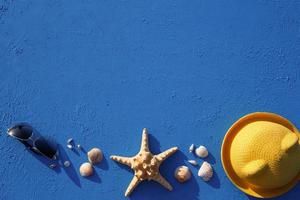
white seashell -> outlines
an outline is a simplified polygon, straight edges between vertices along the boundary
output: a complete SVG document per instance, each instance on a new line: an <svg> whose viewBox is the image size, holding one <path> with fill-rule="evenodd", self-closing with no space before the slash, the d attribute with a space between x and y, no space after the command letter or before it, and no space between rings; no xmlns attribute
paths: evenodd
<svg viewBox="0 0 300 200"><path fill-rule="evenodd" d="M65 161L64 164L65 167L69 167L71 165L70 161Z"/></svg>
<svg viewBox="0 0 300 200"><path fill-rule="evenodd" d="M73 147L73 138L69 138L67 141L67 147L70 149L74 148Z"/></svg>
<svg viewBox="0 0 300 200"><path fill-rule="evenodd" d="M196 160L188 160L189 163L195 166L199 165L198 164Z"/></svg>
<svg viewBox="0 0 300 200"><path fill-rule="evenodd" d="M175 174L174 175L177 180L177 181L181 182L185 182L189 180L191 177L191 173L188 167L186 166L180 166L175 170Z"/></svg>
<svg viewBox="0 0 300 200"><path fill-rule="evenodd" d="M198 172L198 176L202 178L204 181L208 181L212 178L213 174L213 170L211 165L207 162L203 162L203 163L200 168Z"/></svg>
<svg viewBox="0 0 300 200"><path fill-rule="evenodd" d="M195 153L198 157L203 158L207 157L208 155L208 151L206 147L204 146L198 146L200 147L196 148Z"/></svg>
<svg viewBox="0 0 300 200"><path fill-rule="evenodd" d="M81 176L85 177L90 176L93 174L93 168L91 164L87 162L85 163L83 163L80 167L79 171Z"/></svg>
<svg viewBox="0 0 300 200"><path fill-rule="evenodd" d="M69 138L67 141L68 144L73 143L73 138Z"/></svg>
<svg viewBox="0 0 300 200"><path fill-rule="evenodd" d="M193 143L189 148L189 152L192 153L194 151L195 147L195 145Z"/></svg>
<svg viewBox="0 0 300 200"><path fill-rule="evenodd" d="M53 169L57 167L58 166L54 163L53 163L49 165L49 168Z"/></svg>
<svg viewBox="0 0 300 200"><path fill-rule="evenodd" d="M92 148L87 154L89 162L92 164L96 164L101 162L103 158L103 154L101 150L98 148Z"/></svg>

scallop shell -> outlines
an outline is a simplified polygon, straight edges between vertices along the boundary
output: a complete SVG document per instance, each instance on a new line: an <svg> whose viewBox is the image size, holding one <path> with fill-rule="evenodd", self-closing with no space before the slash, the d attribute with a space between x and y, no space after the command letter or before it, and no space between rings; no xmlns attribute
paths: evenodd
<svg viewBox="0 0 300 200"><path fill-rule="evenodd" d="M208 151L206 147L204 146L198 146L200 147L196 148L195 153L198 157L203 158L207 157L208 155Z"/></svg>
<svg viewBox="0 0 300 200"><path fill-rule="evenodd" d="M80 167L79 171L81 176L85 177L90 176L93 174L93 168L91 164L87 162L85 163L83 163Z"/></svg>
<svg viewBox="0 0 300 200"><path fill-rule="evenodd" d="M101 150L98 148L92 148L87 154L89 162L92 164L96 164L101 162L103 158L103 154Z"/></svg>
<svg viewBox="0 0 300 200"><path fill-rule="evenodd" d="M198 164L196 160L188 160L189 163L195 166L199 165Z"/></svg>
<svg viewBox="0 0 300 200"><path fill-rule="evenodd" d="M181 182L185 182L189 180L191 177L191 173L188 167L186 166L179 166L175 171L175 175L174 173L176 180L177 178L177 181Z"/></svg>
<svg viewBox="0 0 300 200"><path fill-rule="evenodd" d="M192 143L191 146L189 148L189 152L192 153L194 151L195 147L194 143L193 145Z"/></svg>
<svg viewBox="0 0 300 200"><path fill-rule="evenodd" d="M212 178L213 174L213 169L211 165L207 162L203 162L203 163L200 168L198 172L198 176L202 178L204 181L208 181Z"/></svg>

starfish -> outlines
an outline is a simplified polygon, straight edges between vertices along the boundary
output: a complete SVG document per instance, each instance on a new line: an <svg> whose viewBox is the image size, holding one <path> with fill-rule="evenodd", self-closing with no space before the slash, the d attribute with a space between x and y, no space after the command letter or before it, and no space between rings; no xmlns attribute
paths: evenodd
<svg viewBox="0 0 300 200"><path fill-rule="evenodd" d="M132 192L138 185L141 182L145 180L152 180L157 182L163 186L167 189L171 191L173 188L169 182L159 173L159 168L163 161L176 152L179 149L176 147L171 148L157 155L152 154L149 149L148 136L148 132L146 128L143 128L142 139L140 150L136 155L132 157L128 157L118 156L112 155L110 158L115 161L128 166L134 171L134 176L127 189L124 196L129 196Z"/></svg>

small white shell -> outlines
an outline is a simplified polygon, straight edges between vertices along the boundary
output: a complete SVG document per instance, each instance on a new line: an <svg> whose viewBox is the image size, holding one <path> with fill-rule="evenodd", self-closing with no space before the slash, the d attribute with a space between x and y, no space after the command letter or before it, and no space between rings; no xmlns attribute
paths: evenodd
<svg viewBox="0 0 300 200"><path fill-rule="evenodd" d="M208 155L208 151L206 147L204 146L198 146L200 147L196 148L195 153L198 157L203 158L207 157Z"/></svg>
<svg viewBox="0 0 300 200"><path fill-rule="evenodd" d="M194 151L195 147L194 143L193 145L192 143L191 146L189 148L189 152L192 153Z"/></svg>
<svg viewBox="0 0 300 200"><path fill-rule="evenodd" d="M71 165L70 161L65 161L64 164L65 167L69 167Z"/></svg>
<svg viewBox="0 0 300 200"><path fill-rule="evenodd" d="M67 147L70 149L74 148L73 147L73 138L69 138L67 141Z"/></svg>
<svg viewBox="0 0 300 200"><path fill-rule="evenodd" d="M180 166L175 170L175 174L174 175L178 182L184 182L188 181L191 177L191 173L188 167L186 166Z"/></svg>
<svg viewBox="0 0 300 200"><path fill-rule="evenodd" d="M208 181L212 178L213 174L213 170L211 166L208 162L204 162L201 166L198 172L198 176L202 178L204 181Z"/></svg>
<svg viewBox="0 0 300 200"><path fill-rule="evenodd" d="M87 162L85 163L83 163L80 167L79 171L81 176L85 177L90 176L93 174L93 168L91 164Z"/></svg>
<svg viewBox="0 0 300 200"><path fill-rule="evenodd" d="M77 149L82 150L82 147L79 143L77 146Z"/></svg>
<svg viewBox="0 0 300 200"><path fill-rule="evenodd" d="M195 166L199 165L198 164L196 160L188 160L189 163Z"/></svg>
<svg viewBox="0 0 300 200"><path fill-rule="evenodd" d="M73 138L69 138L67 141L68 144L69 142L69 144L73 142Z"/></svg>
<svg viewBox="0 0 300 200"><path fill-rule="evenodd" d="M49 168L53 169L57 167L57 164L53 163L49 165Z"/></svg>

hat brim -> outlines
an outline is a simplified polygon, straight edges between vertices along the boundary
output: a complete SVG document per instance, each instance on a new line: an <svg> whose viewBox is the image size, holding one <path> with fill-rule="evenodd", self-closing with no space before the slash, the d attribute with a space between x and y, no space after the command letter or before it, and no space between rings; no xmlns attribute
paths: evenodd
<svg viewBox="0 0 300 200"><path fill-rule="evenodd" d="M295 126L291 122L277 114L265 112L256 112L247 115L241 118L232 125L227 132L223 140L221 151L221 158L223 167L226 174L233 184L239 189L245 193L251 196L259 198L269 198L279 196L287 192L291 189L296 185L300 178L300 171L298 174L290 183L282 187L274 189L258 189L253 187L249 184L240 178L238 176L233 169L230 159L230 149L233 139L238 133L241 128L250 123L257 121L268 121L280 124L284 126L299 135L299 132Z"/></svg>

